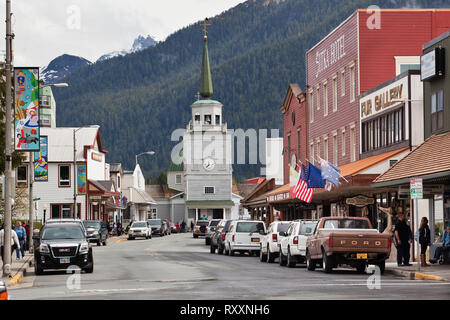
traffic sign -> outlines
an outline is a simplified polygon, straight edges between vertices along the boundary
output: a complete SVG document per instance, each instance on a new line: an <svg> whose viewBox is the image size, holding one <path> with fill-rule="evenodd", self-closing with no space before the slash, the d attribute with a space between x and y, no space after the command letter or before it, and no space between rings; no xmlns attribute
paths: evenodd
<svg viewBox="0 0 450 320"><path fill-rule="evenodd" d="M410 181L410 189L411 199L423 199L423 180L420 178L411 178Z"/></svg>

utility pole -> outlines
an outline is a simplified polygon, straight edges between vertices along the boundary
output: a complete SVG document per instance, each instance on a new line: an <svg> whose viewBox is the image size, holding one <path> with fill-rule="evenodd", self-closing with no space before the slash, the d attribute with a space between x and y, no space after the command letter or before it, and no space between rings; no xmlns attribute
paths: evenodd
<svg viewBox="0 0 450 320"><path fill-rule="evenodd" d="M73 200L73 218L77 218L77 174L76 155L76 133L79 129L78 130L74 129L73 132L73 176L74 181ZM87 220L87 216L86 214L86 218Z"/></svg>
<svg viewBox="0 0 450 320"><path fill-rule="evenodd" d="M25 239L30 242L28 243L29 253L33 253L32 239L34 227L34 208L33 193L34 171L33 160L34 156L34 152L29 152L29 228L30 236L28 240L25 236Z"/></svg>
<svg viewBox="0 0 450 320"><path fill-rule="evenodd" d="M11 45L13 36L11 30L11 0L6 0L6 63L5 67L6 75L5 96L6 100L5 135L5 203L4 226L4 245L3 268L3 276L9 276L11 272L11 240L12 222L11 189L12 183L11 179L12 163L12 124L11 103L12 99L11 94L11 71L12 67L11 54Z"/></svg>

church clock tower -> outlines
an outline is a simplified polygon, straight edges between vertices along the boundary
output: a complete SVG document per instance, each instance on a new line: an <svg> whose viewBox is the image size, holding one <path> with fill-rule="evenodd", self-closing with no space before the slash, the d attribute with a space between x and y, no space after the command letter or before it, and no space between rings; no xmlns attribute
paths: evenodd
<svg viewBox="0 0 450 320"><path fill-rule="evenodd" d="M227 125L223 122L222 111L223 105L219 102L211 99L213 92L212 80L209 60L207 34L208 19L203 23L204 31L204 42L200 89L198 100L191 105L192 115L183 138L183 153L186 202L186 220L192 220L196 221L203 218L210 219L231 218L231 209L234 204L232 200L232 186L231 135L227 130Z"/></svg>

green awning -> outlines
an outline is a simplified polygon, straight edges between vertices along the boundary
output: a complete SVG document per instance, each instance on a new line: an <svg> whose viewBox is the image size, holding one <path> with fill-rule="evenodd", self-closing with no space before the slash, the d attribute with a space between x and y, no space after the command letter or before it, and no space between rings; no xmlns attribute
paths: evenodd
<svg viewBox="0 0 450 320"><path fill-rule="evenodd" d="M230 206L230 207L234 206L234 202L233 201L213 200L206 200L204 201L186 201L186 206L193 207L226 207Z"/></svg>

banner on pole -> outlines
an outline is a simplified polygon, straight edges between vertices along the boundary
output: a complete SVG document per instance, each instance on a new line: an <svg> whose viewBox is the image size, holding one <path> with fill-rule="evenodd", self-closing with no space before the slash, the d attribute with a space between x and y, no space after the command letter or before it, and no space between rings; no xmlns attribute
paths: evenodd
<svg viewBox="0 0 450 320"><path fill-rule="evenodd" d="M34 170L34 181L39 182L48 182L48 136L40 136L40 152L34 152L33 160Z"/></svg>
<svg viewBox="0 0 450 320"><path fill-rule="evenodd" d="M40 147L39 112L39 68L14 68L14 132L15 150L24 152L31 151L39 151Z"/></svg>
<svg viewBox="0 0 450 320"><path fill-rule="evenodd" d="M78 194L81 195L85 194L87 193L86 188L86 164L77 164L77 182Z"/></svg>

